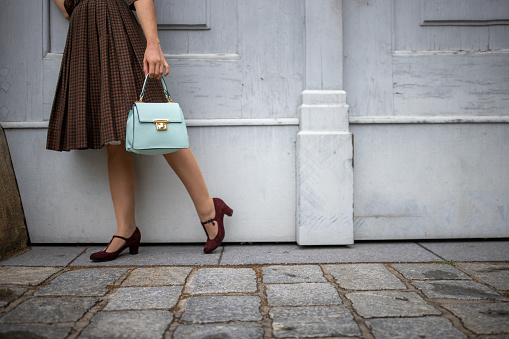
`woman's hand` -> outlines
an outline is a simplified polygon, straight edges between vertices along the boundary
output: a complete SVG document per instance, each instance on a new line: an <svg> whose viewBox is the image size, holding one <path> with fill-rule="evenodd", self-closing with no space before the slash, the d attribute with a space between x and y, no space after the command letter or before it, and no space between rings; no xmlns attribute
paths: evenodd
<svg viewBox="0 0 509 339"><path fill-rule="evenodd" d="M62 13L64 15L65 19L70 20L70 17L65 8L64 3L65 0L54 0L54 1Z"/></svg>
<svg viewBox="0 0 509 339"><path fill-rule="evenodd" d="M169 66L165 58L163 53L159 42L147 41L147 46L145 51L143 64L144 68L145 75L150 74L149 77L152 78L160 79L162 75L167 76L169 73Z"/></svg>
<svg viewBox="0 0 509 339"><path fill-rule="evenodd" d="M169 75L169 67L162 51L158 37L158 35L155 8L153 0L136 0L134 3L139 21L145 35L147 42L147 46L145 52L143 64L145 75L150 74L150 77L160 79L164 72L164 76ZM163 69L163 67L167 67L165 71Z"/></svg>

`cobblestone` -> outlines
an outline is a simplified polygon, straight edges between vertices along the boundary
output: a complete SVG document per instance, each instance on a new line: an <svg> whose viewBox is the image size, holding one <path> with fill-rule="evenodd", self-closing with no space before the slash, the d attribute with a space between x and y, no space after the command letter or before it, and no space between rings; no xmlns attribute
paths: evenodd
<svg viewBox="0 0 509 339"><path fill-rule="evenodd" d="M92 320L90 324L81 334L78 338L87 338L91 339L100 338L138 338L143 339L162 338L164 332L173 319L172 313L165 311L132 311L128 312L116 311L111 312L103 312L96 315Z"/></svg>
<svg viewBox="0 0 509 339"><path fill-rule="evenodd" d="M491 334L503 332L509 333L509 304L505 303L484 303L482 304L446 304L442 306L450 311L455 315L460 318L467 328L478 334Z"/></svg>
<svg viewBox="0 0 509 339"><path fill-rule="evenodd" d="M392 267L401 273L406 279L415 280L449 280L466 279L470 279L470 277L464 273L450 265L444 264L393 264Z"/></svg>
<svg viewBox="0 0 509 339"><path fill-rule="evenodd" d="M128 270L121 268L104 269L100 268L93 268L91 269L81 269L65 272L53 280L46 286L41 287L36 291L35 295L41 296L46 295L58 295L62 296L66 295L81 296L101 296L108 292L107 286L112 284Z"/></svg>
<svg viewBox="0 0 509 339"><path fill-rule="evenodd" d="M92 263L87 257L96 247L74 247L68 251L63 247L35 247L19 256L0 263L0 338L178 338L222 339L235 338L257 339L284 338L456 338L509 339L509 262L503 261L499 252L491 261L492 245L509 248L509 241L470 241L464 244L450 243L463 251L458 257L474 257L487 262L455 262L451 265L438 262L444 258L458 260L444 255L439 258L424 248L455 254L441 242L427 242L421 246L414 242L359 243L351 246L303 247L292 244L223 245L223 250L206 256L202 252L202 245L143 246L138 255L124 255L112 262ZM38 253L59 267L36 267L44 261L37 257Z"/></svg>
<svg viewBox="0 0 509 339"><path fill-rule="evenodd" d="M355 322L352 315L349 310L343 307L296 307L294 308L276 308L270 311L270 316L273 320L273 329L275 337L315 337L319 336L326 337L351 336L360 334L358 326Z"/></svg>
<svg viewBox="0 0 509 339"><path fill-rule="evenodd" d="M219 339L222 338L226 339L230 338L255 339L259 339L263 338L263 329L258 323L240 323L238 324L220 324L198 325L183 325L178 327L173 336L174 339L204 339L208 338L212 339L215 338Z"/></svg>
<svg viewBox="0 0 509 339"><path fill-rule="evenodd" d="M419 295L414 292L384 291L372 291L370 292L358 292L346 294L346 297L352 301L354 309L363 317L367 318L380 317L397 317L420 316L438 314L442 313L424 301Z"/></svg>
<svg viewBox="0 0 509 339"><path fill-rule="evenodd" d="M201 297L192 297L186 300L185 312L181 319L184 321L192 323L210 323L217 322L240 321L256 321L262 318L259 311L260 304L260 298L253 296L205 296Z"/></svg>
<svg viewBox="0 0 509 339"><path fill-rule="evenodd" d="M288 266L272 265L274 266L267 266L263 267L263 279L264 283L298 283L321 282L327 282L323 275L323 273L319 265L310 265Z"/></svg>
<svg viewBox="0 0 509 339"><path fill-rule="evenodd" d="M0 267L0 285L37 285L41 283L52 275L59 271L61 269L50 267Z"/></svg>
<svg viewBox="0 0 509 339"><path fill-rule="evenodd" d="M486 286L476 282L470 281L434 281L432 282L414 282L413 284L423 292L427 296L430 298L445 299L478 300L486 299L493 300L507 300L501 296L494 290Z"/></svg>
<svg viewBox="0 0 509 339"><path fill-rule="evenodd" d="M64 297L60 298L32 298L20 304L13 310L0 319L0 323L7 323L11 324L22 323L58 323L73 322L82 317L84 313L96 303L97 299L89 297L85 298L69 297Z"/></svg>
<svg viewBox="0 0 509 339"><path fill-rule="evenodd" d="M201 268L198 272L190 284L190 288L191 294L223 293L236 292L247 292L245 293L255 292L257 288L256 281L256 275L254 270L250 268Z"/></svg>
<svg viewBox="0 0 509 339"><path fill-rule="evenodd" d="M191 271L193 267L154 267L146 268L144 267L133 270L127 279L121 285L126 287L139 286L156 286L179 285L184 285L188 275Z"/></svg>
<svg viewBox="0 0 509 339"><path fill-rule="evenodd" d="M499 290L509 290L509 265L505 264L496 264L474 263L462 263L457 265L471 274L478 279L483 281L495 288Z"/></svg>
<svg viewBox="0 0 509 339"><path fill-rule="evenodd" d="M393 274L388 271L382 264L364 264L362 265L332 265L326 266L336 281L342 288L352 290L369 290L392 289L404 289L405 285Z"/></svg>
<svg viewBox="0 0 509 339"><path fill-rule="evenodd" d="M18 298L20 296L28 290L26 288L16 287L0 287L0 307L3 307L7 305Z"/></svg>
<svg viewBox="0 0 509 339"><path fill-rule="evenodd" d="M121 288L117 290L110 296L108 304L105 308L105 310L131 310L154 309L171 309L177 304L182 287L178 286L168 286L164 287L133 287Z"/></svg>
<svg viewBox="0 0 509 339"><path fill-rule="evenodd" d="M0 327L0 338L25 339L37 339L41 338L62 339L66 338L71 331L71 327L41 326L18 326L4 326Z"/></svg>
<svg viewBox="0 0 509 339"><path fill-rule="evenodd" d="M268 284L266 287L266 292L269 306L306 306L329 305L341 305L342 302L336 289L331 284L325 283L302 283L298 284Z"/></svg>
<svg viewBox="0 0 509 339"><path fill-rule="evenodd" d="M456 339L467 338L467 336L454 327L448 319L437 317L428 317L424 318L383 318L368 320L367 325L373 332L376 339L420 339L425 338Z"/></svg>

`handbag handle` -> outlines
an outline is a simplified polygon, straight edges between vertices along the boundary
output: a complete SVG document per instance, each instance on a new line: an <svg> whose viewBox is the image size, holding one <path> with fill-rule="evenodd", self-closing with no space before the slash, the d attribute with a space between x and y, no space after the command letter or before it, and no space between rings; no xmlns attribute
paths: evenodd
<svg viewBox="0 0 509 339"><path fill-rule="evenodd" d="M168 101L169 102L173 102L169 93L166 85L164 79L163 75L161 78L161 80L165 96ZM140 96L139 101L139 102L143 102L143 99L145 91L145 87L150 74L147 74L145 78L145 79Z"/></svg>

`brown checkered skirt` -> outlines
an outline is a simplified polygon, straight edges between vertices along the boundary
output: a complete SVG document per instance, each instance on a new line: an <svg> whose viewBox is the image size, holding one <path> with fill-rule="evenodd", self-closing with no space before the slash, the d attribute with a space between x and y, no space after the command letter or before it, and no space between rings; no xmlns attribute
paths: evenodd
<svg viewBox="0 0 509 339"><path fill-rule="evenodd" d="M77 149L97 149L109 142L117 140L125 140L125 132L127 116L133 102L137 100L144 80L143 63L146 41L140 25L124 0L65 0L65 6L71 18L57 86L50 119L47 140L47 150L66 151ZM144 102L165 102L161 84L159 80L149 80ZM129 6L136 0L129 0Z"/></svg>

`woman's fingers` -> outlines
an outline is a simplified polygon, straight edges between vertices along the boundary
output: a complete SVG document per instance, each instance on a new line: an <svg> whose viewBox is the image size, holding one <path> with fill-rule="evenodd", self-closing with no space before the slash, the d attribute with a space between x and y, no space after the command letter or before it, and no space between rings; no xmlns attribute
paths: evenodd
<svg viewBox="0 0 509 339"><path fill-rule="evenodd" d="M144 59L144 68L145 74L150 74L149 77L154 78L160 79L164 74L165 76L169 74L169 66L159 45L155 46L148 45L145 52Z"/></svg>
<svg viewBox="0 0 509 339"><path fill-rule="evenodd" d="M151 78L155 78L160 79L163 74L164 71L163 66L164 68L164 64L159 61L151 61L153 62L147 61L147 66L148 72L150 75L149 77Z"/></svg>
<svg viewBox="0 0 509 339"><path fill-rule="evenodd" d="M166 76L169 74L169 66L168 64L165 60L164 63L155 63L149 64L149 68L148 66L150 76L148 77L153 78L160 79L163 75Z"/></svg>
<svg viewBox="0 0 509 339"><path fill-rule="evenodd" d="M164 60L164 64L165 68L164 76L167 76L169 73L169 66L166 60Z"/></svg>
<svg viewBox="0 0 509 339"><path fill-rule="evenodd" d="M158 76L156 70L156 65L153 63L151 63L149 67L149 71L151 79L152 78L156 78Z"/></svg>
<svg viewBox="0 0 509 339"><path fill-rule="evenodd" d="M146 61L146 57L144 57L143 64L143 68L145 76L148 74L149 74L149 64L147 60Z"/></svg>

